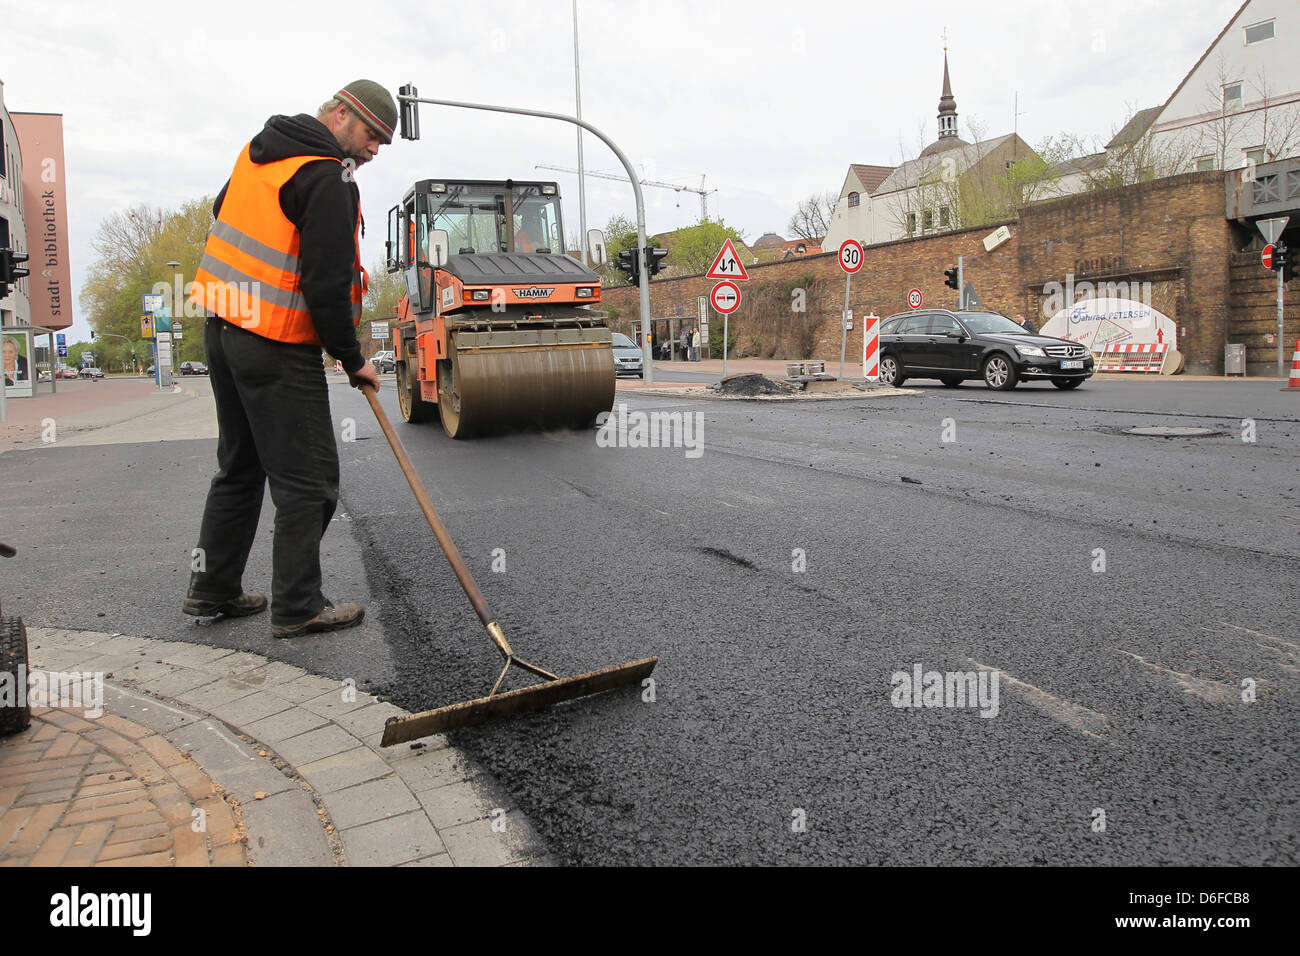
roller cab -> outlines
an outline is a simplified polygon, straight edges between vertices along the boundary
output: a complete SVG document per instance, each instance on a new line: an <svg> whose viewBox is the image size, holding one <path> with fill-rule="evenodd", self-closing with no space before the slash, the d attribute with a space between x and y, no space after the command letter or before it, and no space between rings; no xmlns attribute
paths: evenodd
<svg viewBox="0 0 1300 956"><path fill-rule="evenodd" d="M427 180L416 183L388 214L387 270L405 275L407 294L399 304L394 343L399 404L406 422L430 421L438 415L447 434L454 438L529 428L587 427L613 404L615 377L611 335L597 306L602 292L598 275L565 253L559 191L556 183L464 180Z"/></svg>

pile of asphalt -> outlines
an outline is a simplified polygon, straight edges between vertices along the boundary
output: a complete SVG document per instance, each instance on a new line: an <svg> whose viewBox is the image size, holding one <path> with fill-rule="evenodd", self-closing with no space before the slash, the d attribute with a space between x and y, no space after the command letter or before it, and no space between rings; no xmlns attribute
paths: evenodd
<svg viewBox="0 0 1300 956"><path fill-rule="evenodd" d="M737 397L778 396L793 395L796 390L794 386L785 382L772 379L759 373L743 373L724 377L713 389L720 395Z"/></svg>

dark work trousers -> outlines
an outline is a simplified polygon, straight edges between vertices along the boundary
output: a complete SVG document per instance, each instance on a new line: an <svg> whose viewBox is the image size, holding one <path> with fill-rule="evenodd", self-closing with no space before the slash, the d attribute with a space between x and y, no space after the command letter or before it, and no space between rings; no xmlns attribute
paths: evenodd
<svg viewBox="0 0 1300 956"><path fill-rule="evenodd" d="M281 343L254 334L216 317L208 317L205 329L205 351L219 424L218 469L208 492L194 565L204 569L192 572L189 596L218 602L242 594L242 576L256 533L266 484L275 507L271 615L273 625L291 625L310 620L328 604L321 590L320 541L333 516L338 500L339 466L320 347Z"/></svg>

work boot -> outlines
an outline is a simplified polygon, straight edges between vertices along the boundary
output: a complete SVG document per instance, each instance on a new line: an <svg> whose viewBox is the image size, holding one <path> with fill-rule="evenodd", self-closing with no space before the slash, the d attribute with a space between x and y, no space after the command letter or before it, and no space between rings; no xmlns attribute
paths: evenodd
<svg viewBox="0 0 1300 956"><path fill-rule="evenodd" d="M290 638L309 633L347 629L361 623L364 617L365 609L360 603L348 602L336 606L328 602L326 607L314 617L307 621L292 625L272 625L272 635L277 638Z"/></svg>
<svg viewBox="0 0 1300 956"><path fill-rule="evenodd" d="M268 606L265 595L245 592L236 597L223 601L216 601L193 597L185 598L182 609L184 614L200 617L223 615L230 617L248 616L262 612Z"/></svg>

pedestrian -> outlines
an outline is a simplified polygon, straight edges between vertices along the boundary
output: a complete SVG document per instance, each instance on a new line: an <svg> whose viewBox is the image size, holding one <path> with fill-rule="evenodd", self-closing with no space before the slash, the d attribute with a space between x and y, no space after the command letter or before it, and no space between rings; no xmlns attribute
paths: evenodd
<svg viewBox="0 0 1300 956"><path fill-rule="evenodd" d="M1027 318L1021 313L1017 313L1016 320L1019 325L1031 334L1037 334L1037 329L1035 325L1031 320Z"/></svg>
<svg viewBox="0 0 1300 956"><path fill-rule="evenodd" d="M391 142L398 111L390 93L376 82L360 79L344 87L312 115L273 116L241 152L214 205L215 224L211 228L190 298L206 311L205 350L218 421L217 470L207 496L184 613L198 617L252 615L266 609L266 596L243 591L242 576L255 537L266 484L275 507L272 570L271 632L281 638L351 627L363 621L361 603L332 603L323 595L319 545L338 504L339 468L321 348L340 361L352 387L380 387L376 369L363 358L356 334L367 277L359 256L360 202L354 172Z"/></svg>
<svg viewBox="0 0 1300 956"><path fill-rule="evenodd" d="M680 360L684 361L688 360L690 337L688 326L683 325L679 339L680 353Z"/></svg>
<svg viewBox="0 0 1300 956"><path fill-rule="evenodd" d="M691 361L699 361L700 334L697 327L692 329L691 342Z"/></svg>

